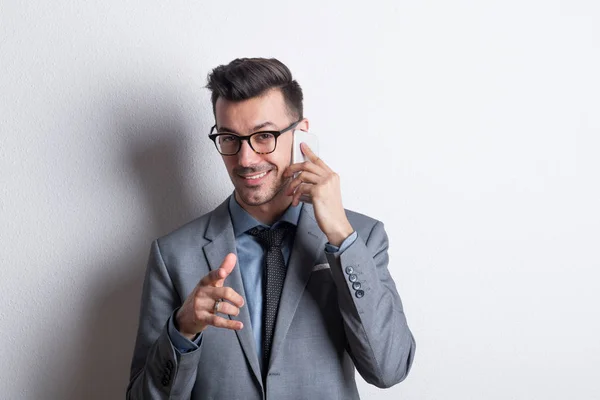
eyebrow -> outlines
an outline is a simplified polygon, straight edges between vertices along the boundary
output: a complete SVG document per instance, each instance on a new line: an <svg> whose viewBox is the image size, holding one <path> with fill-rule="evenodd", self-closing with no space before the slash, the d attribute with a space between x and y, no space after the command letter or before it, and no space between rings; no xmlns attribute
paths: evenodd
<svg viewBox="0 0 600 400"><path fill-rule="evenodd" d="M266 121L257 125L252 128L252 132L256 132L264 128L268 127L272 127L276 129L277 129L277 125L270 121ZM234 130L224 126L220 127L218 127L218 132L222 132L233 133L240 135L239 133Z"/></svg>

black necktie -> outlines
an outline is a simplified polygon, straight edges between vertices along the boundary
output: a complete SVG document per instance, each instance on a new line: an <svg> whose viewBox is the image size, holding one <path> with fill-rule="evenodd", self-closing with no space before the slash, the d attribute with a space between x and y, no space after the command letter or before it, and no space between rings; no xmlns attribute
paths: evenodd
<svg viewBox="0 0 600 400"><path fill-rule="evenodd" d="M265 268L263 289L264 297L263 324L263 372L267 371L269 364L270 354L276 318L281 294L286 274L286 268L281 246L286 235L290 229L286 224L275 229L260 229L256 227L248 231L249 234L256 237L266 250L265 259Z"/></svg>

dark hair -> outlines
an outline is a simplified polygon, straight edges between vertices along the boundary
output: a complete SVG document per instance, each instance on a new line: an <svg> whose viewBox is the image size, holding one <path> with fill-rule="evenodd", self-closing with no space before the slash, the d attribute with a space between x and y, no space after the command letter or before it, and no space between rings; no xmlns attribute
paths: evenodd
<svg viewBox="0 0 600 400"><path fill-rule="evenodd" d="M301 86L293 79L290 69L275 58L268 59L264 58L238 58L225 65L221 65L215 68L209 73L207 87L211 92L211 99L213 107L213 112L216 116L216 102L219 97L232 101L240 101L259 96L269 90L277 88L281 90L289 113L296 119L303 119L303 96Z"/></svg>

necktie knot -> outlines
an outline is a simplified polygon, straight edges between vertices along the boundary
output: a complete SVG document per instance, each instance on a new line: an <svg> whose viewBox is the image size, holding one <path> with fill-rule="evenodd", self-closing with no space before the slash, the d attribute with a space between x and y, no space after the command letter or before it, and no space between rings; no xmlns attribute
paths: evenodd
<svg viewBox="0 0 600 400"><path fill-rule="evenodd" d="M256 237L262 245L269 249L277 248L281 248L284 239L286 235L289 231L289 227L284 225L274 229L260 229L257 227L252 228L247 232L251 235Z"/></svg>

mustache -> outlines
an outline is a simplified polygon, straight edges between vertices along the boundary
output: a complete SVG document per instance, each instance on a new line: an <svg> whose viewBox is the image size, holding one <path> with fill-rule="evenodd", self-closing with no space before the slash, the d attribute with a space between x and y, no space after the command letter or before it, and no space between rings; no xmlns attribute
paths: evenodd
<svg viewBox="0 0 600 400"><path fill-rule="evenodd" d="M266 164L266 165L259 166L245 167L238 167L234 168L233 172L239 175L247 175L256 174L268 171L273 169L277 169L275 165L270 164Z"/></svg>

